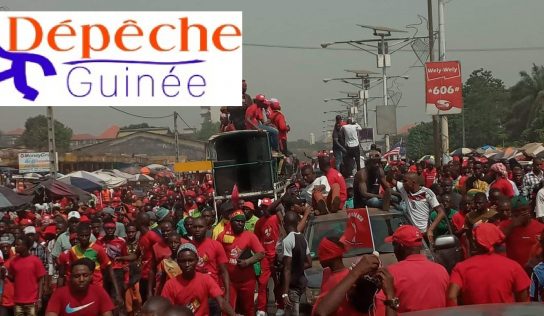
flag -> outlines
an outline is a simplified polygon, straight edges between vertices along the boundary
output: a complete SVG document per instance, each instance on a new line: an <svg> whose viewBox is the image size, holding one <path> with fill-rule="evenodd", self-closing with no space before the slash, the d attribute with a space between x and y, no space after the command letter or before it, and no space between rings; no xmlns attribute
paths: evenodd
<svg viewBox="0 0 544 316"><path fill-rule="evenodd" d="M238 184L234 184L231 195L231 200L234 210L240 209L239 208L239 191L237 185Z"/></svg>
<svg viewBox="0 0 544 316"><path fill-rule="evenodd" d="M392 149L382 155L383 158L387 158L391 156L404 156L406 153L406 149L403 143L402 137L401 140L397 143L392 146Z"/></svg>
<svg viewBox="0 0 544 316"><path fill-rule="evenodd" d="M347 248L370 248L375 249L372 235L371 224L369 216L368 209L364 208L359 209L351 209L347 210L347 214L348 218L345 230L343 235L340 240L341 242L345 244Z"/></svg>

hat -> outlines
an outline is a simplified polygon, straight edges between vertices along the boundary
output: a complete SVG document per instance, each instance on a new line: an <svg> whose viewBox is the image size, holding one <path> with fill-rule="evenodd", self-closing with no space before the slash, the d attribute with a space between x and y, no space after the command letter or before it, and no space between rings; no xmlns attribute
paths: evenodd
<svg viewBox="0 0 544 316"><path fill-rule="evenodd" d="M22 226L28 226L33 224L31 220L29 219L23 218L25 219L21 219L19 223Z"/></svg>
<svg viewBox="0 0 544 316"><path fill-rule="evenodd" d="M80 222L85 223L90 223L90 219L85 215L81 215L80 220Z"/></svg>
<svg viewBox="0 0 544 316"><path fill-rule="evenodd" d="M156 211L156 213L155 214L158 221L160 221L167 217L169 214L170 213L168 209L161 207Z"/></svg>
<svg viewBox="0 0 544 316"><path fill-rule="evenodd" d="M260 203L261 206L270 206L273 202L273 200L269 198L266 198L266 197L262 199Z"/></svg>
<svg viewBox="0 0 544 316"><path fill-rule="evenodd" d="M68 213L68 220L73 219L71 218L75 218L79 220L81 217L80 213L76 211L72 211Z"/></svg>
<svg viewBox="0 0 544 316"><path fill-rule="evenodd" d="M500 174L502 177L506 177L508 173L504 164L500 163L496 163L492 165L490 169L495 172Z"/></svg>
<svg viewBox="0 0 544 316"><path fill-rule="evenodd" d="M494 246L500 244L504 241L505 237L504 233L494 224L488 223L483 223L476 226L473 230L473 235L476 242L480 245L485 248L490 252L495 251Z"/></svg>
<svg viewBox="0 0 544 316"><path fill-rule="evenodd" d="M264 94L257 94L255 98L256 102L257 101L265 102L266 100L266 98Z"/></svg>
<svg viewBox="0 0 544 316"><path fill-rule="evenodd" d="M325 261L336 258L341 258L345 252L344 248L325 237L321 241L318 247L317 251L319 260L321 261Z"/></svg>
<svg viewBox="0 0 544 316"><path fill-rule="evenodd" d="M115 211L114 210L114 209L110 207L107 207L105 208L101 211L105 214L109 215L114 216Z"/></svg>
<svg viewBox="0 0 544 316"><path fill-rule="evenodd" d="M11 245L12 243L12 241L10 237L6 236L2 236L1 238L0 236L0 244L7 244Z"/></svg>
<svg viewBox="0 0 544 316"><path fill-rule="evenodd" d="M244 220L245 222L246 218L244 212L241 210L237 210L232 213L231 212L229 219L231 220L229 221L240 220Z"/></svg>
<svg viewBox="0 0 544 316"><path fill-rule="evenodd" d="M32 234L36 234L36 228L33 226L29 226L25 227L23 231L25 235Z"/></svg>
<svg viewBox="0 0 544 316"><path fill-rule="evenodd" d="M255 211L255 208L253 203L249 201L245 202L244 202L242 207L248 208L253 211Z"/></svg>
<svg viewBox="0 0 544 316"><path fill-rule="evenodd" d="M185 243L179 246L177 254L178 255L183 251L189 251L193 252L198 258L198 253L196 248L193 244L189 243Z"/></svg>
<svg viewBox="0 0 544 316"><path fill-rule="evenodd" d="M418 228L412 225L403 225L396 229L393 235L385 238L385 242L392 243L390 242L395 242L408 247L415 247L423 245L422 238L423 238L422 234Z"/></svg>
<svg viewBox="0 0 544 316"><path fill-rule="evenodd" d="M513 197L511 200L512 209L524 208L525 207L529 206L530 202L529 201L526 197L518 195L518 196Z"/></svg>
<svg viewBox="0 0 544 316"><path fill-rule="evenodd" d="M196 198L196 194L195 192L191 190L186 190L184 194L189 197Z"/></svg>
<svg viewBox="0 0 544 316"><path fill-rule="evenodd" d="M55 225L50 225L46 227L43 232L44 236L49 235L56 235L57 233L57 229Z"/></svg>
<svg viewBox="0 0 544 316"><path fill-rule="evenodd" d="M150 217L148 218L152 221L157 221L157 217L155 213L152 211L147 211L146 214Z"/></svg>
<svg viewBox="0 0 544 316"><path fill-rule="evenodd" d="M281 106L279 100L278 100L274 98L273 97L270 101L270 106L272 110L276 111L281 110Z"/></svg>

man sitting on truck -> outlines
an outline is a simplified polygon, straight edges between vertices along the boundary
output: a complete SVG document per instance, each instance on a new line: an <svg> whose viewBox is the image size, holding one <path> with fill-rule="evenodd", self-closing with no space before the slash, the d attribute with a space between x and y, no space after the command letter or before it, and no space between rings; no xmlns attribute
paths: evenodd
<svg viewBox="0 0 544 316"><path fill-rule="evenodd" d="M303 179L307 186L301 191L302 197L304 197L307 203L313 207L316 211L317 215L321 215L326 214L333 210L333 205L340 205L339 186L335 186L335 190L331 190L331 186L330 186L326 176L316 177L312 165L306 165L302 167L301 172Z"/></svg>
<svg viewBox="0 0 544 316"><path fill-rule="evenodd" d="M254 98L254 103L247 108L245 115L246 129L259 130L264 130L270 134L270 144L273 151L279 151L278 140L278 130L270 125L266 122L264 117L263 110L268 107L268 103L265 96L263 94L259 94Z"/></svg>

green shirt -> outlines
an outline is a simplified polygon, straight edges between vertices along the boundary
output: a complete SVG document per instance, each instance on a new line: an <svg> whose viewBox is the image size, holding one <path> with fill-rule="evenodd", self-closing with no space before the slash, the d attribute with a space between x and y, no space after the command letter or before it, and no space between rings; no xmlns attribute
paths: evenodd
<svg viewBox="0 0 544 316"><path fill-rule="evenodd" d="M249 231L254 232L256 222L260 219L254 215L248 220L247 219L244 228L245 230Z"/></svg>
<svg viewBox="0 0 544 316"><path fill-rule="evenodd" d="M446 213L446 218L441 220L437 226L434 232L436 236L439 236L449 234L448 225L446 221L447 220L451 222L452 218L457 212L456 210L452 209L451 208L447 214ZM432 223L436 218L438 216L437 211L433 210L430 215L430 219Z"/></svg>

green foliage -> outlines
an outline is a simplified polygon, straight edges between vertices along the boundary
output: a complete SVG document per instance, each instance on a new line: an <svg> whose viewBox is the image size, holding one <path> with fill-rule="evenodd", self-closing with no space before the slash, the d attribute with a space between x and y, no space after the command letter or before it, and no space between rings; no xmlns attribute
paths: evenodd
<svg viewBox="0 0 544 316"><path fill-rule="evenodd" d="M220 122L218 122L204 121L201 126L200 130L195 134L195 138L199 140L207 141L212 135L219 133L220 127Z"/></svg>
<svg viewBox="0 0 544 316"><path fill-rule="evenodd" d="M423 156L427 154L431 154L433 151L433 126L432 122L421 122L414 127L410 129L407 139L407 155L408 159L418 159Z"/></svg>
<svg viewBox="0 0 544 316"><path fill-rule="evenodd" d="M38 116L28 118L25 124L25 130L20 139L19 140L19 144L23 145L29 148L42 151L48 150L48 136L47 119L43 114ZM55 142L57 151L61 152L65 152L69 150L71 140L73 133L72 129L67 127L59 121L55 120Z"/></svg>

